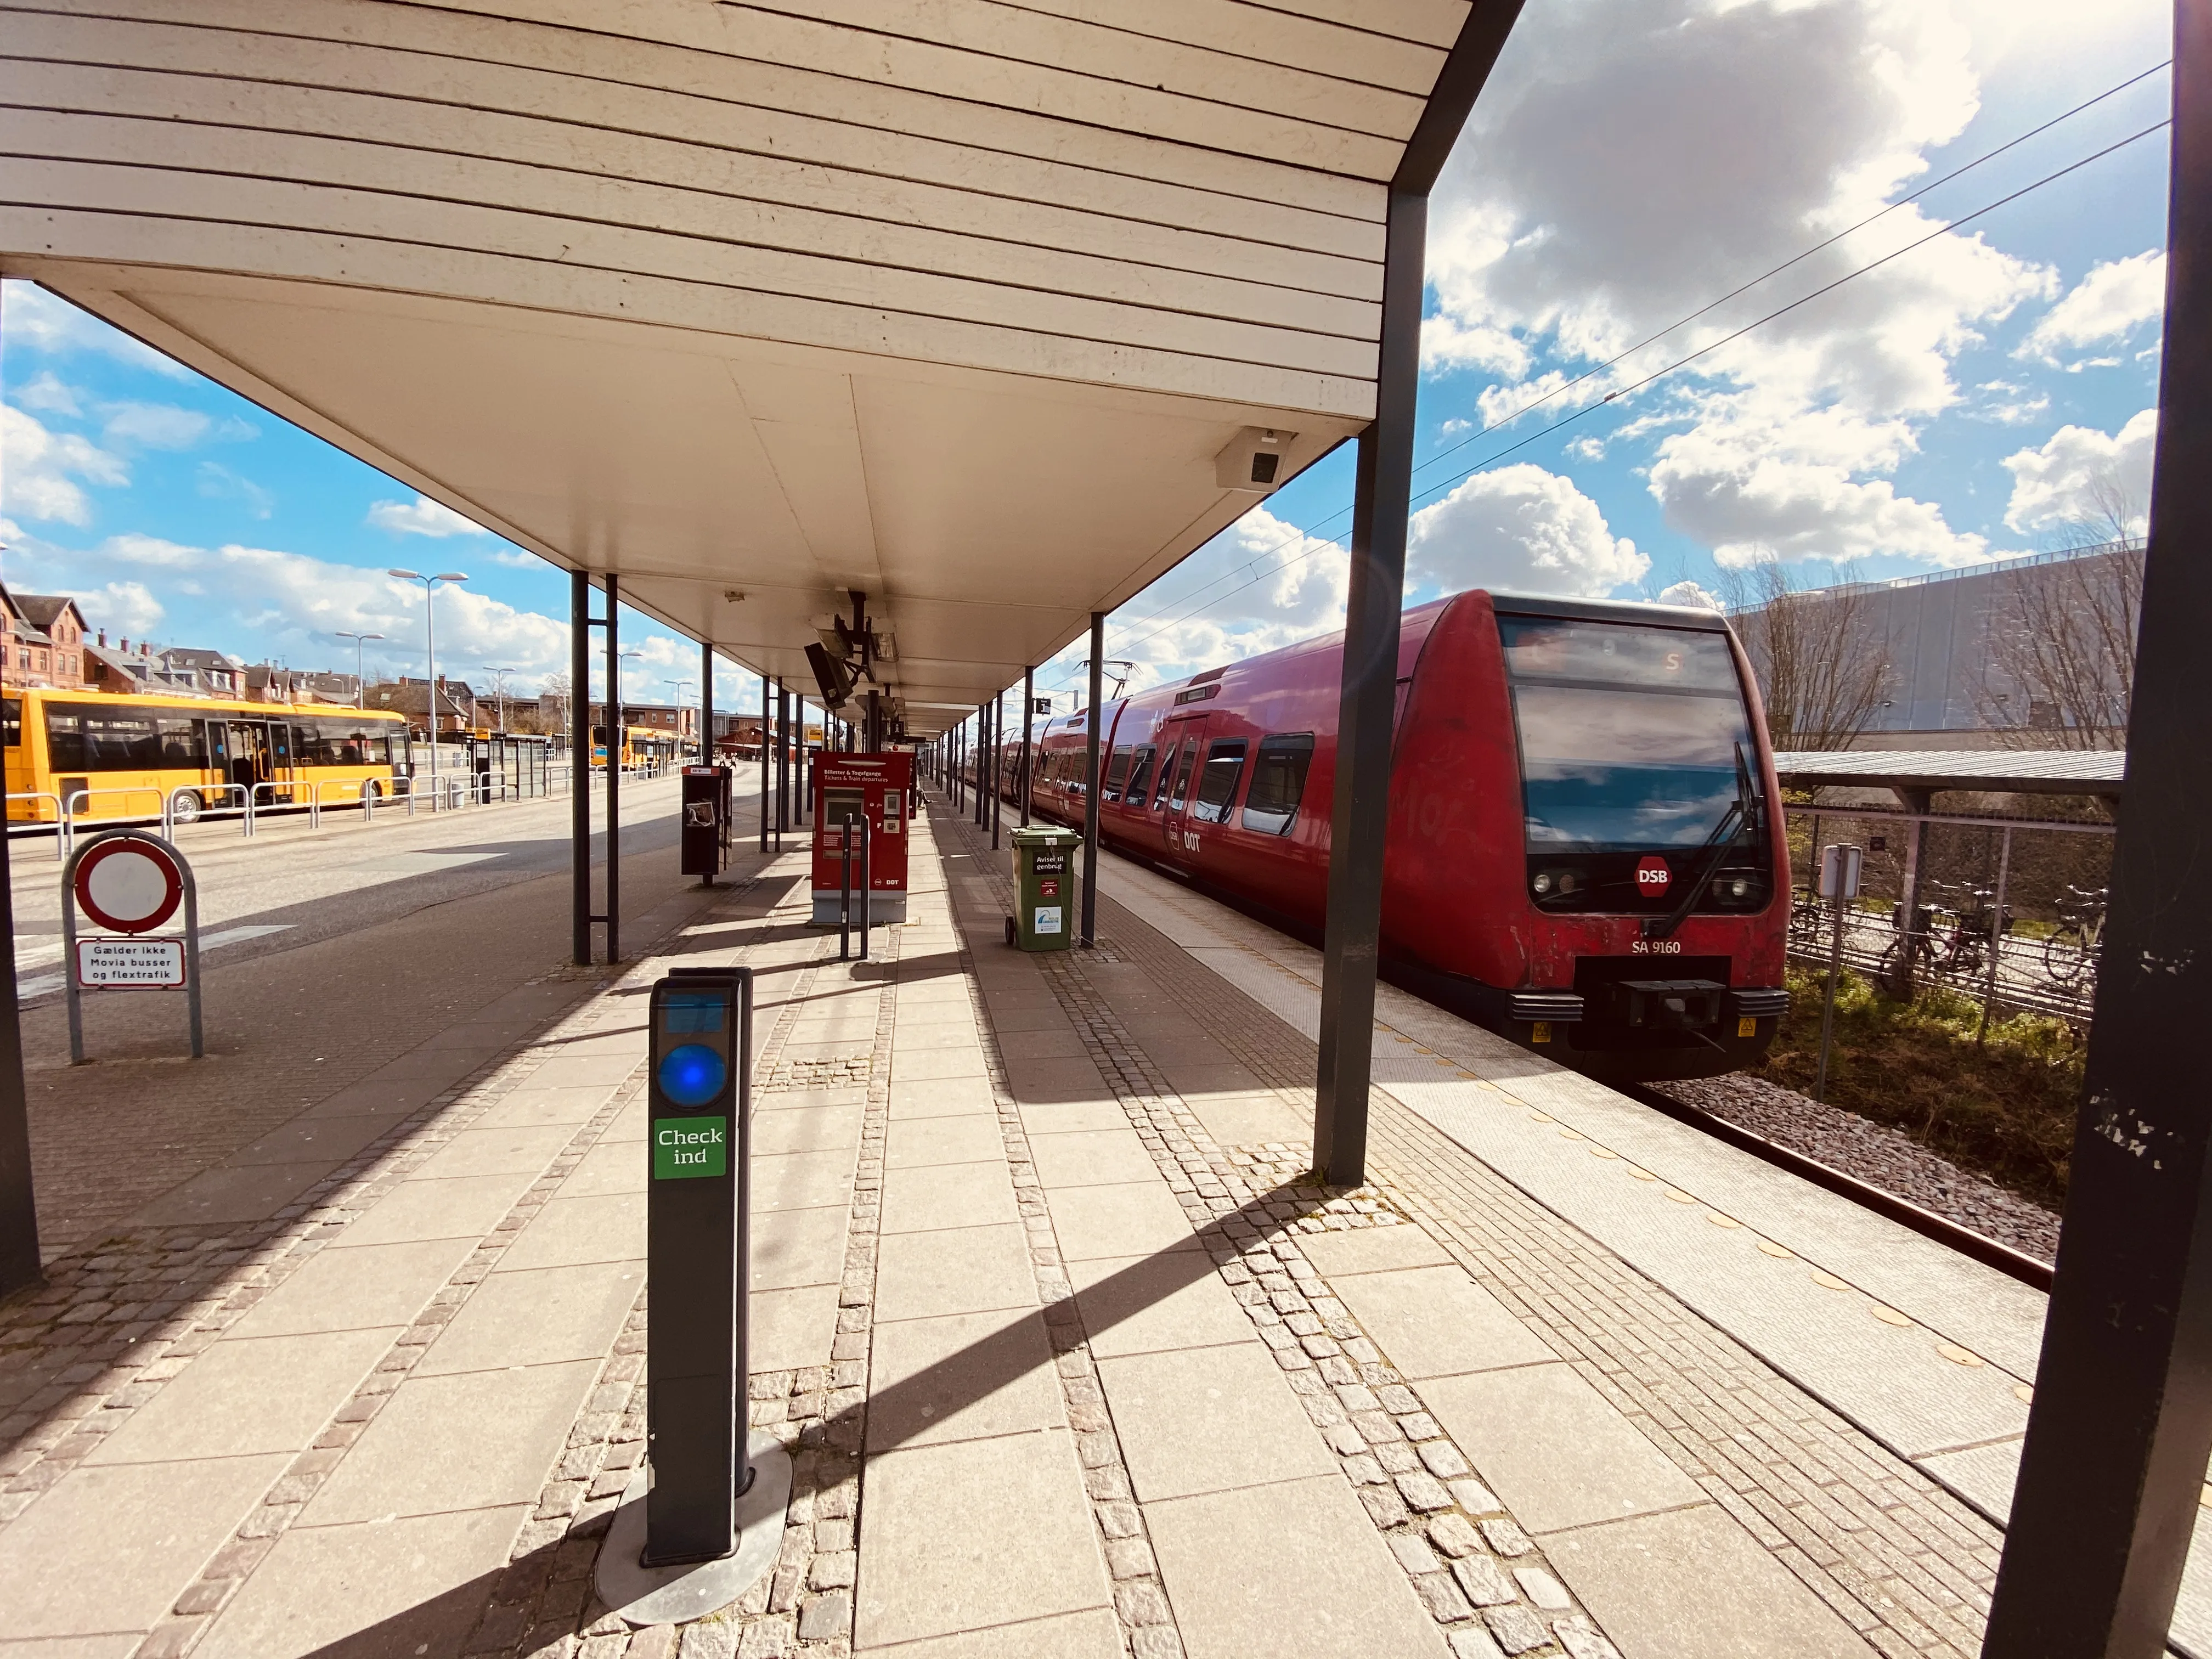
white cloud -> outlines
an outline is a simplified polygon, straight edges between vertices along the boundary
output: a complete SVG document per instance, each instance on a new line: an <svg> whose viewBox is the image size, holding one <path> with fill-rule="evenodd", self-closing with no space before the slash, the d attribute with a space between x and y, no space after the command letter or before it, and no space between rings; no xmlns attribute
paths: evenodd
<svg viewBox="0 0 2212 1659"><path fill-rule="evenodd" d="M101 404L104 438L110 443L143 448L179 451L193 448L212 438L232 440L254 435L252 428L227 416L220 421L203 412L174 405L126 400Z"/></svg>
<svg viewBox="0 0 2212 1659"><path fill-rule="evenodd" d="M79 482L118 488L129 483L128 471L121 459L79 435L52 432L27 412L0 404L0 509L16 513L32 520L83 525L91 521L92 502Z"/></svg>
<svg viewBox="0 0 2212 1659"><path fill-rule="evenodd" d="M64 384L49 370L42 370L15 392L14 401L23 408L66 416L76 416L82 413L79 398L75 389Z"/></svg>
<svg viewBox="0 0 2212 1659"><path fill-rule="evenodd" d="M489 552L489 556L494 563L511 568L541 568L544 563L537 556L520 549L500 549Z"/></svg>
<svg viewBox="0 0 2212 1659"><path fill-rule="evenodd" d="M122 637L153 635L167 616L164 608L143 583L134 580L115 580L95 589L58 587L53 591L74 597L88 623Z"/></svg>
<svg viewBox="0 0 2212 1659"><path fill-rule="evenodd" d="M204 461L196 469L196 492L204 498L238 501L252 517L264 520L271 516L275 498L271 491L214 461Z"/></svg>
<svg viewBox="0 0 2212 1659"><path fill-rule="evenodd" d="M2165 301L2165 253L2156 249L2096 266L2039 319L2013 355L2063 367L2066 355L2103 341L2124 341L2142 323L2162 317Z"/></svg>
<svg viewBox="0 0 2212 1659"><path fill-rule="evenodd" d="M2002 463L2014 474L2014 486L2004 519L2008 526L2021 532L2049 531L2073 525L2102 526L2117 515L2129 534L2142 534L2148 501L2157 423L2156 409L2145 409L2130 419L2116 435L2071 424L2061 428L2039 447L2021 449Z"/></svg>
<svg viewBox="0 0 2212 1659"><path fill-rule="evenodd" d="M87 350L179 380L189 378L191 371L98 319L27 281L0 282L0 324L9 348L23 347L56 356Z"/></svg>
<svg viewBox="0 0 2212 1659"><path fill-rule="evenodd" d="M1667 605L1722 611L1724 607L1719 597L1694 580L1685 579L1662 588L1655 598L1654 603Z"/></svg>
<svg viewBox="0 0 2212 1659"><path fill-rule="evenodd" d="M1545 594L1599 597L1644 576L1650 563L1628 538L1612 536L1601 509L1570 480L1524 463L1474 475L1443 500L1414 514L1409 526L1408 584L1453 592L1480 586Z"/></svg>
<svg viewBox="0 0 2212 1659"><path fill-rule="evenodd" d="M11 579L34 591L87 594L126 615L132 605L153 604L152 589L166 598L218 594L226 599L231 626L256 636L252 656L283 657L297 666L323 661L351 668L350 642L335 638L339 630L385 635L368 648L368 662L389 672L422 673L424 589L377 571L279 550L231 544L209 549L134 533L107 538L87 548L68 548L40 540L0 521L10 545ZM568 629L565 622L513 606L462 586L440 588L435 599L440 672L466 677L491 664L516 669L510 687L521 690L567 666ZM142 617L128 624L134 635L149 629Z"/></svg>
<svg viewBox="0 0 2212 1659"><path fill-rule="evenodd" d="M1710 344L1713 351L1637 399L1647 408L1618 438L1668 431L1647 480L1671 525L1720 549L1762 541L1815 556L1814 513L1840 510L1844 556L1890 552L1942 563L1980 555L1976 538L1950 531L1938 506L1899 499L1883 477L1913 452L1916 429L1961 401L1951 365L1990 325L2055 285L2051 273L1966 234L1946 234L1732 343L1716 344L1729 332L1936 229L1939 222L1909 205L1650 346L1629 349L1762 271L1873 213L1927 168L1926 152L1957 136L1976 112L1978 94L1967 31L1936 0L1556 0L1525 13L1449 167L1432 214L1431 368L1479 367L1501 377L1476 398L1486 418L1503 416L1584 368L1631 353L1544 409L1547 420ZM1500 333L1526 355L1517 367Z"/></svg>
<svg viewBox="0 0 2212 1659"><path fill-rule="evenodd" d="M368 523L395 534L413 534L441 538L459 535L481 536L491 533L459 514L426 496L417 495L412 503L380 500L371 505L365 520Z"/></svg>

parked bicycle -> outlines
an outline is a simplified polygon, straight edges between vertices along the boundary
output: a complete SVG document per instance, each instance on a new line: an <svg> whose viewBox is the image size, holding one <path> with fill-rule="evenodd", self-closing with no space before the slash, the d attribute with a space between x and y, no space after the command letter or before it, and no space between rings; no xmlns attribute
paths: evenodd
<svg viewBox="0 0 2212 1659"><path fill-rule="evenodd" d="M2043 959L2045 975L2056 985L2069 991L2094 971L2107 913L2109 889L2083 890L2069 884L2067 896L2059 902L2059 922L2044 943Z"/></svg>

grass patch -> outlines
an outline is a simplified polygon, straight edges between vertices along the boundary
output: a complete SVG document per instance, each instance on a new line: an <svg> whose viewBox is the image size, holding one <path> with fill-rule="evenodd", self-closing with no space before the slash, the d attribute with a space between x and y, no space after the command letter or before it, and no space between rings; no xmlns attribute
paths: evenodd
<svg viewBox="0 0 2212 1659"><path fill-rule="evenodd" d="M1893 1001L1863 977L1845 970L1839 978L1826 1101L1899 1130L1940 1155L2036 1202L2063 1210L2087 1043L2064 1021L2029 1013L1992 1022L1978 1045L1979 1004L1942 988L1929 988L1912 1003ZM1790 969L1790 1008L1757 1075L1810 1094L1818 1065L1825 969Z"/></svg>

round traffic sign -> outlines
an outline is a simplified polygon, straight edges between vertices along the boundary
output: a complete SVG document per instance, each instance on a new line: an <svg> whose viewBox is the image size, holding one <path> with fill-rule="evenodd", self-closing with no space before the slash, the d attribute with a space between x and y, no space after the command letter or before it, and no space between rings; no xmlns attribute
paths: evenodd
<svg viewBox="0 0 2212 1659"><path fill-rule="evenodd" d="M1668 862L1662 857L1652 855L1641 859L1635 869L1636 887L1639 893L1655 896L1663 896L1671 885L1673 876Z"/></svg>
<svg viewBox="0 0 2212 1659"><path fill-rule="evenodd" d="M162 926L175 914L183 896L183 876L176 857L161 843L137 835L120 835L88 847L76 865L72 879L76 902L88 917L104 929L131 934L144 933Z"/></svg>

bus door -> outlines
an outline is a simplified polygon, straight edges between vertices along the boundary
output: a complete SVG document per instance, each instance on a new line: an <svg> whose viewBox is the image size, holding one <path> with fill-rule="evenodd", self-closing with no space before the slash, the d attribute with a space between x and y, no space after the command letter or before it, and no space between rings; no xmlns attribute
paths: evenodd
<svg viewBox="0 0 2212 1659"><path fill-rule="evenodd" d="M251 793L256 785L274 781L268 724L262 721L234 720L225 723L220 750L226 756L225 781Z"/></svg>

